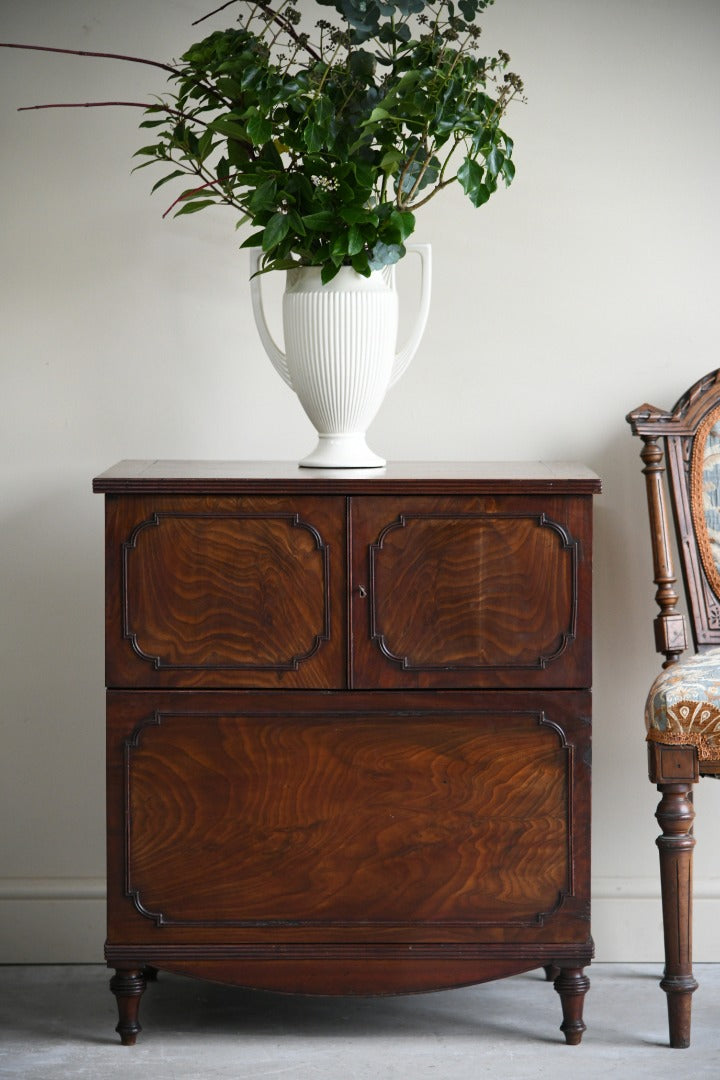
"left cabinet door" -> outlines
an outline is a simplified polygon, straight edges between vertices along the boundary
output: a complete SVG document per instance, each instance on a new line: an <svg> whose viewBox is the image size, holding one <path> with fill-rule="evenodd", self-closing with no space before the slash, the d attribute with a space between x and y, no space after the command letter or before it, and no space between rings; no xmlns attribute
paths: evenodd
<svg viewBox="0 0 720 1080"><path fill-rule="evenodd" d="M106 502L106 683L110 687L342 688L346 682L345 505L343 498L323 497L218 496L108 496Z"/></svg>

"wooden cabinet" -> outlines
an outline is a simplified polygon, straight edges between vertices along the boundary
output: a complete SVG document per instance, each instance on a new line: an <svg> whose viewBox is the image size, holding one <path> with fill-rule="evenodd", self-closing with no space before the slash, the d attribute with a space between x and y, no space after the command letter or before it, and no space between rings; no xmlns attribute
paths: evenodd
<svg viewBox="0 0 720 1080"><path fill-rule="evenodd" d="M394 466L377 473L323 473L270 464L124 462L96 479L94 489L106 495L107 557L108 934L106 951L124 1044L136 1041L139 1003L148 969L161 969L253 987L308 993L401 993L469 984L543 966L556 979L567 1042L579 1042L590 958L591 502L599 481L583 467L535 465Z"/></svg>

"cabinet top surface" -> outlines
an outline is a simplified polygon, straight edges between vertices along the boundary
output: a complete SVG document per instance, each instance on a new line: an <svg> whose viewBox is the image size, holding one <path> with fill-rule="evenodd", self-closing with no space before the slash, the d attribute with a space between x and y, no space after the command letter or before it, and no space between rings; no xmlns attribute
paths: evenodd
<svg viewBox="0 0 720 1080"><path fill-rule="evenodd" d="M554 492L566 494L594 494L601 490L600 478L591 470L575 462L394 462L381 469L318 470L299 467L295 462L154 460L123 460L94 479L93 491L106 494L203 493L231 494L257 491L282 493L389 494L397 492L479 494L496 492L534 494Z"/></svg>

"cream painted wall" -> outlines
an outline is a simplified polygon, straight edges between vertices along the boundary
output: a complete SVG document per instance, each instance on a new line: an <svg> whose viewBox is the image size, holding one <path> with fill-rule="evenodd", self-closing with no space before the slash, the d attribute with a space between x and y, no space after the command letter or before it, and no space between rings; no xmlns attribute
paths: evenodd
<svg viewBox="0 0 720 1080"><path fill-rule="evenodd" d="M657 664L652 642L653 588L638 449L623 419L626 412L646 399L668 407L688 384L717 364L720 137L720 5L714 0L542 0L499 0L487 17L487 49L505 46L527 82L528 104L515 109L507 126L516 139L517 182L478 212L456 193L427 207L416 237L433 243L436 270L432 316L421 351L371 427L372 445L392 459L578 459L597 469L605 483L596 505L594 861L594 929L599 960L660 960L661 940L653 812L658 798L646 779L641 709ZM0 961L102 960L104 866L102 504L90 491L91 477L121 457L296 458L313 445L310 425L263 355L251 322L244 256L238 256L230 212L162 222L163 196L149 197L149 172L130 177L130 154L139 145L135 112L117 109L17 114L15 106L40 102L142 98L158 86L152 70L77 58L3 51L0 61L1 452L1 549ZM212 6L196 0L2 0L0 39L170 58L192 39L189 22ZM720 786L706 781L697 794L696 959L720 961L720 853L712 838L720 813Z"/></svg>

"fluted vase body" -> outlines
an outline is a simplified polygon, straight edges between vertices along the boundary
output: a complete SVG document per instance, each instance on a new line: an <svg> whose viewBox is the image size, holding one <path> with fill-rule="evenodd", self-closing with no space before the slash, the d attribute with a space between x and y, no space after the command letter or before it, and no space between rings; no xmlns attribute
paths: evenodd
<svg viewBox="0 0 720 1080"><path fill-rule="evenodd" d="M276 346L267 329L258 278L254 278L253 307L261 339L276 369L293 390L319 435L316 449L299 464L319 468L381 468L386 462L367 446L365 432L380 408L388 388L399 378L411 360L424 329L429 303L429 246L419 244L412 249L421 254L423 269L421 304L413 335L400 353L396 352L398 327L398 305L394 269L373 272L368 278L344 266L328 284L323 285L318 267L300 267L288 270L283 304L284 353Z"/></svg>

